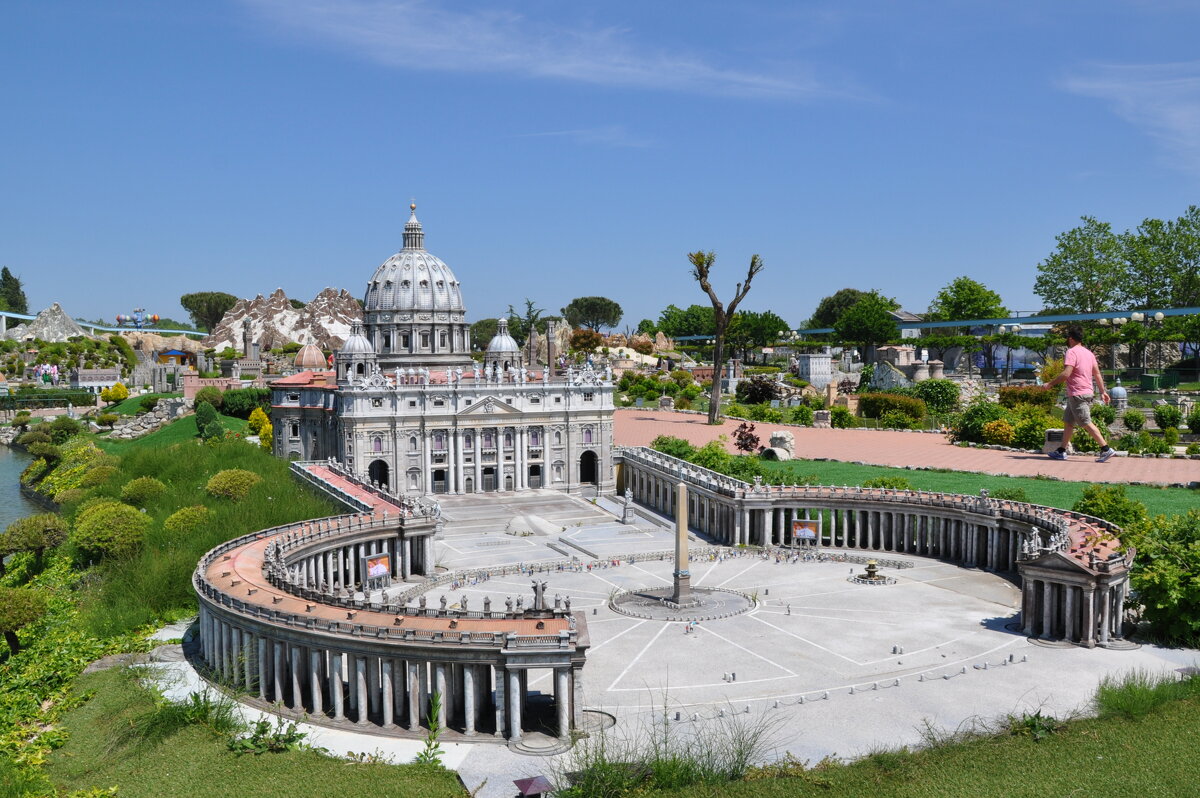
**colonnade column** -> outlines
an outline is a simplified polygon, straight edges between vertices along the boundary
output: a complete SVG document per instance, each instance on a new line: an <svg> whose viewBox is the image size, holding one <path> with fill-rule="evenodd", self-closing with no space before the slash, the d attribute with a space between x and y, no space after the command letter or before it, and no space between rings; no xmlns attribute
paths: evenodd
<svg viewBox="0 0 1200 798"><path fill-rule="evenodd" d="M463 668L463 693L464 715L464 732L468 737L476 734L475 724L476 720L476 697L477 691L475 673L477 666L473 664L465 664Z"/></svg>
<svg viewBox="0 0 1200 798"><path fill-rule="evenodd" d="M509 741L519 741L521 737L522 692L521 687L520 672L515 669L507 669L507 687L509 710L508 714L509 736Z"/></svg>
<svg viewBox="0 0 1200 798"><path fill-rule="evenodd" d="M555 691L558 725L558 736L562 739L569 739L570 723L570 703L569 668L565 667L555 669L556 682Z"/></svg>

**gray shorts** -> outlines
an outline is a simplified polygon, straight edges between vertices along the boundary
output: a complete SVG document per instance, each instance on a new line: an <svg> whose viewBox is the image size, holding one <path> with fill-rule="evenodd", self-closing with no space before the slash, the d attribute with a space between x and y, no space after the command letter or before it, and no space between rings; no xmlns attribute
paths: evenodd
<svg viewBox="0 0 1200 798"><path fill-rule="evenodd" d="M1064 422L1077 426L1084 426L1092 422L1090 408L1095 399L1093 393L1074 396L1068 395L1064 415Z"/></svg>

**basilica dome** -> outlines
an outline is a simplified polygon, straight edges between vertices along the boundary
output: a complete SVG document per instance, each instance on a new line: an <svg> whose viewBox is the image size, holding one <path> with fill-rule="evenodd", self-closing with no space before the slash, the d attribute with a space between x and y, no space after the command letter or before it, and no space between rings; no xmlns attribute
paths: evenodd
<svg viewBox="0 0 1200 798"><path fill-rule="evenodd" d="M363 309L368 313L389 312L393 313L432 312L464 313L465 309L459 282L447 264L424 249L422 226L416 217L414 204L411 216L404 229L403 249L379 266L368 284Z"/></svg>

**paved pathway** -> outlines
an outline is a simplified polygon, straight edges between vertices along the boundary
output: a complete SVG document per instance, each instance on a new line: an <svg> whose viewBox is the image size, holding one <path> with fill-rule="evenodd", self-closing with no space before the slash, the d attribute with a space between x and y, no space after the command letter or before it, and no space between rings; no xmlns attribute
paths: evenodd
<svg viewBox="0 0 1200 798"><path fill-rule="evenodd" d="M1014 476L1052 476L1071 481L1118 483L1184 484L1200 482L1200 460L1116 457L1102 464L1094 462L1094 455L1077 455L1065 462L1053 461L1041 454L970 448L951 445L943 435L899 431L820 429L755 422L756 431L765 446L772 431L785 430L794 433L796 456L808 459L824 458L832 460L898 467L917 466ZM733 433L741 421L726 419L721 426L708 426L705 416L689 413L635 409L618 409L615 415L615 441L617 445L644 446L660 435L671 435L701 446L723 434L729 439L728 448L732 452Z"/></svg>

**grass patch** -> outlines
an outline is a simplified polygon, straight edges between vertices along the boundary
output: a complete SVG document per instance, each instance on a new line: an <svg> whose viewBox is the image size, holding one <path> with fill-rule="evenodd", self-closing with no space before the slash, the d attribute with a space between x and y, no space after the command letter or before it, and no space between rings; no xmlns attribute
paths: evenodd
<svg viewBox="0 0 1200 798"><path fill-rule="evenodd" d="M129 441L111 440L103 436L97 436L96 441L98 446L106 451L120 455L132 451L144 449L157 449L197 440L198 434L194 415L189 415L164 426L149 435ZM218 420L227 431L237 433L244 436L249 434L247 420L218 414Z"/></svg>
<svg viewBox="0 0 1200 798"><path fill-rule="evenodd" d="M117 415L130 416L135 415L141 411L141 403L144 398L148 396L152 396L160 399L167 398L177 398L183 395L180 391L173 393L163 393L132 395L118 403L114 405L102 407L101 412L119 414Z"/></svg>
<svg viewBox="0 0 1200 798"><path fill-rule="evenodd" d="M1019 477L1006 477L955 471L927 471L827 461L794 460L781 463L764 460L763 465L768 470L785 472L799 480L806 475L815 474L822 485L858 485L867 480L888 477L906 479L918 490L977 495L981 487L993 491L1022 489L1031 503L1069 510L1083 493L1086 483ZM1191 489L1144 486L1126 486L1127 495L1145 504L1151 515L1180 515L1195 507L1200 497L1200 491Z"/></svg>
<svg viewBox="0 0 1200 798"><path fill-rule="evenodd" d="M1164 705L1180 700L1200 697L1200 676L1181 679L1173 672L1154 672L1142 669L1138 669L1117 677L1107 676L1101 681L1095 700L1097 712L1100 717L1116 717L1132 720L1142 719Z"/></svg>
<svg viewBox="0 0 1200 798"><path fill-rule="evenodd" d="M914 751L877 751L848 765L829 760L809 767L792 760L751 772L749 781L668 791L659 795L685 798L793 798L797 796L824 796L828 798L938 798L949 795L958 798L1034 798L1075 795L1097 798L1122 798L1131 794L1170 797L1195 794L1195 773L1200 772L1200 698L1194 697L1160 704L1139 721L1110 717L1075 720L1060 726L1052 734L1012 733L996 735L974 735Z"/></svg>
<svg viewBox="0 0 1200 798"><path fill-rule="evenodd" d="M171 732L161 737L131 739L126 731L137 726L142 718L163 714L158 697L117 668L79 678L78 691L92 696L88 702L64 715L64 727L70 735L64 747L52 754L45 770L56 786L64 791L118 786L121 798L159 798L204 796L237 798L264 796L388 795L403 798L443 798L466 795L453 773L430 767L349 762L309 750L242 758L229 750L227 736L202 722L159 722Z"/></svg>

